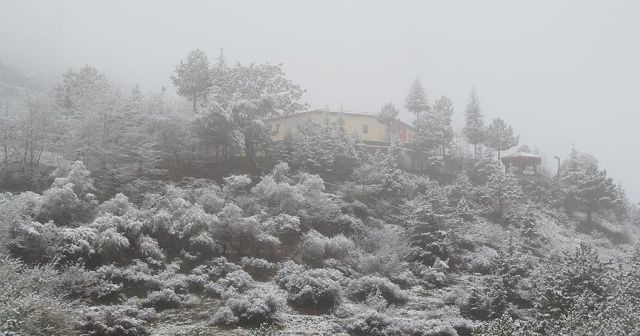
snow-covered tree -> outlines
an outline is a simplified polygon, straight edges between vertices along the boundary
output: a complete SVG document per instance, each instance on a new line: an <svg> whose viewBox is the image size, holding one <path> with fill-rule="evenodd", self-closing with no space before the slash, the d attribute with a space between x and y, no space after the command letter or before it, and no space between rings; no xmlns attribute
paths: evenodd
<svg viewBox="0 0 640 336"><path fill-rule="evenodd" d="M565 164L566 169L561 174L561 181L568 206L576 205L581 207L586 211L588 223L591 223L593 213L605 209L614 209L621 198L620 193L613 181L607 174L606 170L600 170L596 162L591 161L584 163L580 160L580 156L575 150L570 157L569 162Z"/></svg>
<svg viewBox="0 0 640 336"><path fill-rule="evenodd" d="M491 169L486 183L489 193L493 200L493 208L499 219L502 220L506 210L510 210L522 196L522 189L516 176L510 173L505 173L503 169L497 164L488 166L492 168Z"/></svg>
<svg viewBox="0 0 640 336"><path fill-rule="evenodd" d="M56 99L58 106L66 110L68 114L87 113L86 109L91 109L93 105L99 102L110 89L110 85L106 77L95 68L89 65L85 65L77 71L73 69L68 69L63 75L63 81L56 87L55 91Z"/></svg>
<svg viewBox="0 0 640 336"><path fill-rule="evenodd" d="M415 114L417 120L417 116L421 113L426 112L430 109L424 87L423 87L422 83L417 76L411 87L408 95L405 100L405 104L404 107L409 111Z"/></svg>
<svg viewBox="0 0 640 336"><path fill-rule="evenodd" d="M286 77L281 65L263 64L257 64L245 65L237 64L225 71L225 79L221 87L211 87L211 98L206 108L199 112L197 120L204 125L211 125L220 121L217 117L222 116L225 123L225 130L229 137L238 147L242 148L247 158L257 167L256 154L259 150L264 150L266 145L270 142L271 131L270 126L265 123L265 119L279 115L293 113L307 107L299 101L305 91L299 86Z"/></svg>
<svg viewBox="0 0 640 336"><path fill-rule="evenodd" d="M604 295L611 269L611 262L601 261L598 252L585 243L581 243L579 247L572 253L565 253L562 258L552 260L544 275L543 281L538 287L537 309L542 319L560 319L569 312L577 302L578 298L587 293L598 295Z"/></svg>
<svg viewBox="0 0 640 336"><path fill-rule="evenodd" d="M443 156L447 155L448 149L453 137L453 130L451 124L451 119L453 115L453 109L452 102L448 97L442 96L436 100L432 108L418 117L416 121L416 129L415 144L418 149L425 152L432 152Z"/></svg>
<svg viewBox="0 0 640 336"><path fill-rule="evenodd" d="M378 120L382 123L386 125L386 141L392 141L392 137L391 137L393 125L400 111L391 103L387 103L382 106L380 111L378 114Z"/></svg>
<svg viewBox="0 0 640 336"><path fill-rule="evenodd" d="M478 97L474 89L471 93L469 102L467 104L465 111L465 122L463 132L468 142L474 146L474 158L477 158L477 145L484 142L486 135L486 131Z"/></svg>
<svg viewBox="0 0 640 336"><path fill-rule="evenodd" d="M175 74L170 76L173 83L176 86L178 94L185 97L191 101L193 105L193 111L195 112L197 108L198 99L206 100L207 94L212 85L212 82L208 58L203 50L197 49L189 53L186 60L180 61L179 65L176 67Z"/></svg>
<svg viewBox="0 0 640 336"><path fill-rule="evenodd" d="M346 133L340 125L333 123L319 123L311 120L307 120L297 125L297 134L286 141L286 148L281 149L287 153L277 153L278 158L290 164L291 167L300 167L311 173L316 173L333 178L338 178L342 176L350 176L355 168L362 160L364 155L359 138L355 135Z"/></svg>
<svg viewBox="0 0 640 336"><path fill-rule="evenodd" d="M509 149L517 145L519 141L519 136L514 136L512 127L504 122L502 119L496 117L488 127L486 133L485 144L494 150L498 152L498 161L501 157L501 152Z"/></svg>

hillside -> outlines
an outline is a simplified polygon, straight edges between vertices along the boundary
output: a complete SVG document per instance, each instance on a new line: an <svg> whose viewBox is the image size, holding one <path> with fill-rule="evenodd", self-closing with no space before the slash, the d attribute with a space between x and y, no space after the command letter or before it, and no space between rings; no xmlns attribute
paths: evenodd
<svg viewBox="0 0 640 336"><path fill-rule="evenodd" d="M573 150L554 177L538 166L506 167L502 155L520 144L513 128L499 117L485 126L477 96L473 93L465 113L468 117L462 135L452 131L453 102L444 96L430 106L418 79L411 88L406 109L416 112L412 141L403 143L390 137L373 149L336 122L304 121L293 136L273 141L269 118L306 109L301 100L303 89L287 78L280 64L227 65L222 57L211 67L202 51L196 50L178 65L172 78L183 100L172 100L163 92L143 94L138 85L126 93L91 65L67 71L54 89L23 96L16 90L2 91L16 101L1 118L0 219L0 335L351 335L355 336L632 335L640 335L640 249L636 246L640 213L593 156ZM391 128L399 109L385 103L377 120ZM26 78L3 71L3 87L20 87ZM205 88L191 86L194 73L204 78ZM541 157L522 145L518 150L537 160Z"/></svg>

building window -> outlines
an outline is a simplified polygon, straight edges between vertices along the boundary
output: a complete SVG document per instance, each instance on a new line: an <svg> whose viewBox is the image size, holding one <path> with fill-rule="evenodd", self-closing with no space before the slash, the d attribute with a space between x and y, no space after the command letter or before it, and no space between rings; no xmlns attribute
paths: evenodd
<svg viewBox="0 0 640 336"><path fill-rule="evenodd" d="M280 132L280 124L276 124L275 127L275 134L279 134Z"/></svg>
<svg viewBox="0 0 640 336"><path fill-rule="evenodd" d="M363 134L367 134L368 132L368 125L364 124L362 127L362 132Z"/></svg>
<svg viewBox="0 0 640 336"><path fill-rule="evenodd" d="M527 175L535 175L535 170L534 166L525 166L522 172L522 174Z"/></svg>

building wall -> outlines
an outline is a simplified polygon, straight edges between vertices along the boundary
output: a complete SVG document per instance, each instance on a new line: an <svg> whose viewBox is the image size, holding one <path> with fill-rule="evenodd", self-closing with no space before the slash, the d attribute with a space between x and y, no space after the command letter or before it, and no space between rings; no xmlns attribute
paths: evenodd
<svg viewBox="0 0 640 336"><path fill-rule="evenodd" d="M290 116L272 119L269 122L274 133L273 140L281 140L289 136L295 136L297 132L297 126L306 120L312 120L318 123L322 123L326 122L328 117L329 123L336 123L341 116L344 121L344 127L347 133L356 134L362 141L376 141L383 142L388 141L387 136L387 126L379 121L375 115L364 115L329 113L319 111L300 114L295 114ZM414 134L412 129L400 123L397 123L392 126L394 136L400 136L404 138L404 142L412 142Z"/></svg>

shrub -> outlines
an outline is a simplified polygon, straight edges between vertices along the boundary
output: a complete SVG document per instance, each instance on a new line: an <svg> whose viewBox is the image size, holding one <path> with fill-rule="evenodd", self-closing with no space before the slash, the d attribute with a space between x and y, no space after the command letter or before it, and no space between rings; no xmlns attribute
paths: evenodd
<svg viewBox="0 0 640 336"><path fill-rule="evenodd" d="M67 291L60 291L51 280L56 278L58 274L50 265L33 268L26 267L19 261L0 255L0 305L0 335L42 335L45 330L47 335L60 336L73 334L71 328L75 317L72 313L72 305L62 297Z"/></svg>
<svg viewBox="0 0 640 336"><path fill-rule="evenodd" d="M122 286L111 282L107 280L94 271L90 271L78 266L72 266L63 269L57 277L49 280L56 289L56 291L63 292L67 292L68 299L81 299L87 302L111 301L117 297Z"/></svg>
<svg viewBox="0 0 640 336"><path fill-rule="evenodd" d="M206 288L207 292L215 296L222 296L229 291L234 292L244 292L255 287L255 283L251 277L248 273L242 270L238 270L230 273L225 276L214 283L207 285Z"/></svg>
<svg viewBox="0 0 640 336"><path fill-rule="evenodd" d="M265 278L274 275L276 271L276 265L266 260L258 258L253 258L243 257L241 260L241 264L244 270L250 274L256 277L261 278Z"/></svg>
<svg viewBox="0 0 640 336"><path fill-rule="evenodd" d="M347 288L347 294L349 298L362 302L370 295L378 291L382 297L390 304L404 304L407 300L407 295L401 290L399 286L389 281L388 279L375 276L365 276L352 281Z"/></svg>
<svg viewBox="0 0 640 336"><path fill-rule="evenodd" d="M123 193L119 193L111 199L102 203L97 210L99 215L110 214L117 216L122 216L130 211L136 208Z"/></svg>
<svg viewBox="0 0 640 336"><path fill-rule="evenodd" d="M375 311L369 310L345 322L344 326L351 335L360 336L454 336L459 335L451 324L451 322L445 321L438 319L432 319L422 314L405 318L393 317Z"/></svg>
<svg viewBox="0 0 640 336"><path fill-rule="evenodd" d="M225 303L224 307L220 308L213 318L214 324L234 324L238 323L254 325L259 325L265 323L274 323L280 320L280 312L284 306L284 301L276 292L263 288L255 288L245 293L238 293L236 292L225 295Z"/></svg>
<svg viewBox="0 0 640 336"><path fill-rule="evenodd" d="M264 222L263 225L266 229L280 239L281 242L286 245L294 245L298 240L301 234L300 221L298 217L285 214L281 214L271 218Z"/></svg>
<svg viewBox="0 0 640 336"><path fill-rule="evenodd" d="M128 305L122 305L120 306L108 306L92 307L82 312L82 320L78 326L78 330L82 335L109 336L123 336L127 335L136 336L140 336L151 335L144 325L145 321L153 317L152 309L140 309L136 307Z"/></svg>
<svg viewBox="0 0 640 336"><path fill-rule="evenodd" d="M288 294L287 299L291 304L300 308L324 311L334 308L340 304L342 300L341 285L342 276L337 270L313 269L311 270L294 271L280 279Z"/></svg>
<svg viewBox="0 0 640 336"><path fill-rule="evenodd" d="M40 221L45 222L51 220L60 225L68 225L82 217L82 213L78 210L82 208L81 201L73 191L72 186L65 186L63 187L53 187L43 192L41 209L38 217Z"/></svg>
<svg viewBox="0 0 640 336"><path fill-rule="evenodd" d="M132 263L124 267L119 267L114 264L102 266L95 271L101 277L114 283L123 285L123 290L131 294L138 295L142 295L150 291L158 290L162 288L162 281L158 279L154 276L154 271L145 263L139 260L134 260Z"/></svg>
<svg viewBox="0 0 640 336"><path fill-rule="evenodd" d="M303 237L299 247L299 253L302 259L311 264L317 265L326 259L334 259L343 261L348 260L353 256L354 251L356 251L356 246L351 240L342 235L338 235L330 238L323 235L313 230L312 230Z"/></svg>
<svg viewBox="0 0 640 336"><path fill-rule="evenodd" d="M391 336L396 335L398 336L403 335L402 330L396 325L392 319L381 313L373 311L369 311L359 315L349 321L346 327L349 332L353 335L362 336Z"/></svg>
<svg viewBox="0 0 640 336"><path fill-rule="evenodd" d="M211 278L211 280L216 280L221 277L236 270L240 270L242 268L240 266L228 261L225 257L218 257L212 259L208 262L193 269L191 273L194 274L205 274Z"/></svg>
<svg viewBox="0 0 640 336"><path fill-rule="evenodd" d="M165 261L166 257L163 250L160 247L158 243L155 239L148 236L141 236L138 241L138 247L141 254L145 256L149 261L158 264L160 264Z"/></svg>
<svg viewBox="0 0 640 336"><path fill-rule="evenodd" d="M152 292L148 294L146 298L142 302L144 306L150 306L154 307L159 310L165 309L176 308L181 305L182 301L179 295L175 293L175 291L171 289L166 288L161 290Z"/></svg>
<svg viewBox="0 0 640 336"><path fill-rule="evenodd" d="M103 231L98 243L98 249L99 253L109 260L119 259L123 254L130 246L129 240L113 228Z"/></svg>

